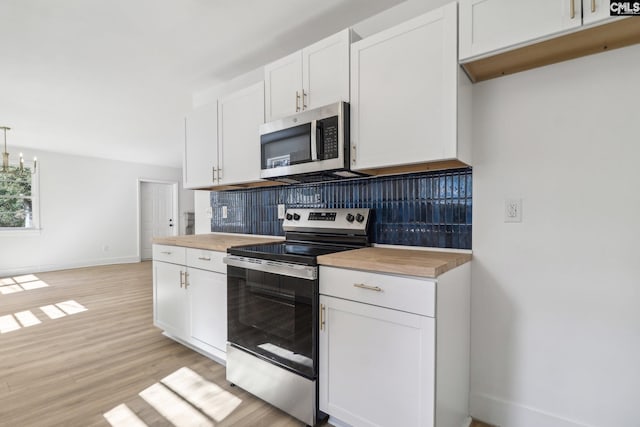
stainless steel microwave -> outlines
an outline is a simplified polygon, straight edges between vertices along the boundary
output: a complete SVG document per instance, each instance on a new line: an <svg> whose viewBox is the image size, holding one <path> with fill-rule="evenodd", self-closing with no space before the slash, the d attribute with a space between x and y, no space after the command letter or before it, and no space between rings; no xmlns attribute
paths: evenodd
<svg viewBox="0 0 640 427"><path fill-rule="evenodd" d="M349 146L349 103L339 102L303 112L272 122L260 125L261 161L261 178L289 182L305 182L332 179L349 178L362 175L349 171Z"/></svg>

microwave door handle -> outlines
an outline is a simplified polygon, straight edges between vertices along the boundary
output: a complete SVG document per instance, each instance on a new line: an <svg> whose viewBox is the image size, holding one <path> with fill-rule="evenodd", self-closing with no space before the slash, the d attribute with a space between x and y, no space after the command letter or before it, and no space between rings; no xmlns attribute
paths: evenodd
<svg viewBox="0 0 640 427"><path fill-rule="evenodd" d="M318 160L317 151L317 143L316 139L317 131L317 120L312 120L311 125L311 136L310 134L311 142L311 159L312 161L316 161Z"/></svg>

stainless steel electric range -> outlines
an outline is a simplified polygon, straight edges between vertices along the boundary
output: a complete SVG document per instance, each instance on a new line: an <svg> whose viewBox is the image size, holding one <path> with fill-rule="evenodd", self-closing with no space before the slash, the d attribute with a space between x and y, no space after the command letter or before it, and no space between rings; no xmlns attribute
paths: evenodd
<svg viewBox="0 0 640 427"><path fill-rule="evenodd" d="M326 417L318 408L318 340L319 318L319 288L317 256L369 246L368 232L371 215L370 209L288 209L283 225L286 236L284 242L244 246L230 248L225 259L227 265L228 311L227 380L290 414L309 425L314 425Z"/></svg>

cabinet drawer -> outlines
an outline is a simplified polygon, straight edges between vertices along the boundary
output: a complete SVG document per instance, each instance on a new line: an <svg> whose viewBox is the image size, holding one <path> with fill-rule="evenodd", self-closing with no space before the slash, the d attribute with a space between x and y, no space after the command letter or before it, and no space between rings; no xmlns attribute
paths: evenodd
<svg viewBox="0 0 640 427"><path fill-rule="evenodd" d="M153 260L167 262L177 264L185 264L186 256L186 248L177 246L153 244Z"/></svg>
<svg viewBox="0 0 640 427"><path fill-rule="evenodd" d="M320 281L320 294L326 295L418 314L435 318L436 281L432 280L383 274L321 266L319 275Z"/></svg>
<svg viewBox="0 0 640 427"><path fill-rule="evenodd" d="M223 262L223 258L227 255L223 252L188 248L186 254L186 262L187 266L226 274L226 266Z"/></svg>

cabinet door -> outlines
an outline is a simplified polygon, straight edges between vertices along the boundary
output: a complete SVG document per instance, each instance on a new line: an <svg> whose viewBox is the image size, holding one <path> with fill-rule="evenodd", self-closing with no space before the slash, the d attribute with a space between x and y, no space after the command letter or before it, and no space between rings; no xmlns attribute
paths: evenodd
<svg viewBox="0 0 640 427"><path fill-rule="evenodd" d="M469 58L530 41L581 26L582 0L545 0L525 1L503 0L460 0L460 60L464 60Z"/></svg>
<svg viewBox="0 0 640 427"><path fill-rule="evenodd" d="M265 77L265 107L266 121L269 122L289 115L294 114L302 109L302 55L300 51L296 52L264 67Z"/></svg>
<svg viewBox="0 0 640 427"><path fill-rule="evenodd" d="M321 313L320 348L320 409L334 417L351 425L366 426L433 426L434 419L435 357L435 319L379 307L320 295Z"/></svg>
<svg viewBox="0 0 640 427"><path fill-rule="evenodd" d="M189 268L188 273L188 283L191 319L191 338L197 340L225 352L227 337L227 284L226 275L224 274L197 269Z"/></svg>
<svg viewBox="0 0 640 427"><path fill-rule="evenodd" d="M458 75L456 18L457 6L453 3L351 45L351 123L352 169L364 169L418 163L455 158L457 153L457 79Z"/></svg>
<svg viewBox="0 0 640 427"><path fill-rule="evenodd" d="M172 335L176 337L184 339L188 338L188 331L187 294L186 290L182 285L183 275L186 271L185 267L179 265L162 262L154 261L153 266L154 296L154 324Z"/></svg>
<svg viewBox="0 0 640 427"><path fill-rule="evenodd" d="M350 30L346 29L332 36L322 40L302 50L303 78L303 88L304 92L303 105L306 109L315 108L340 101L349 102L349 78Z"/></svg>
<svg viewBox="0 0 640 427"><path fill-rule="evenodd" d="M218 131L220 167L218 172L219 184L235 184L255 181L259 181L260 169L260 150L259 127L264 121L264 86L263 81L249 87L219 99L218 117L219 127Z"/></svg>
<svg viewBox="0 0 640 427"><path fill-rule="evenodd" d="M582 0L583 20L583 25L587 25L591 24L608 19L611 19L610 14L610 0Z"/></svg>
<svg viewBox="0 0 640 427"><path fill-rule="evenodd" d="M217 109L217 102L199 108L190 113L185 119L185 137L183 175L183 183L185 188L200 188L214 185L214 180L213 171L217 163L217 140L218 136L217 125L218 116Z"/></svg>

